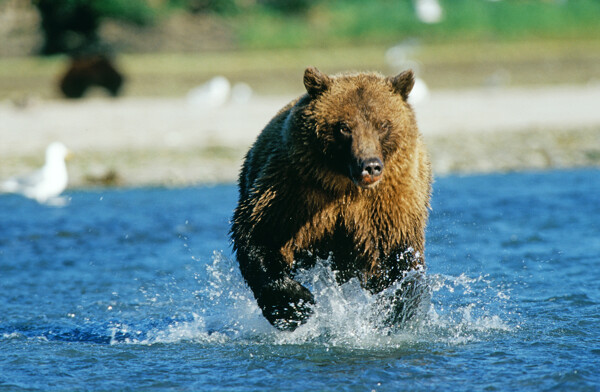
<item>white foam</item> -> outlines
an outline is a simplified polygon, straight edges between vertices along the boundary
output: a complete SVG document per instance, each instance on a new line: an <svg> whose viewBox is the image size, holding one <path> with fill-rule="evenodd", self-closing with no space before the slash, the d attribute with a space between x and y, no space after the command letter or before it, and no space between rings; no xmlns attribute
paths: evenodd
<svg viewBox="0 0 600 392"><path fill-rule="evenodd" d="M223 344L229 342L256 344L293 345L313 344L354 349L379 349L400 348L408 345L432 342L441 342L449 344L460 344L484 338L490 334L511 330L511 326L505 319L504 304L508 296L497 289L484 277L471 278L464 274L456 277L430 273L420 280L421 307L416 317L397 326L386 326L385 321L390 314L384 298L387 292L375 295L362 288L359 281L355 279L341 285L336 282L335 275L326 261L320 262L312 269L299 272L295 278L314 293L316 302L314 313L307 323L292 332L278 331L264 319L251 292L244 281L234 259L215 251L211 264L206 265L206 274L197 274L199 288L194 294L198 299L198 309L185 320L172 322L141 334L139 339L135 338L137 332L122 325L115 327L118 332L128 335L127 343L151 344L156 343L174 343L185 341L212 344ZM398 285L389 290L398 289Z"/></svg>

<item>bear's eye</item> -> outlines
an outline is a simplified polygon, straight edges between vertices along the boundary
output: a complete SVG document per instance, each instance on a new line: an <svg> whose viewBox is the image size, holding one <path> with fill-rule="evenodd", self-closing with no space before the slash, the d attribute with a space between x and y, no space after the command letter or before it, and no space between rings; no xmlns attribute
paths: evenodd
<svg viewBox="0 0 600 392"><path fill-rule="evenodd" d="M344 136L350 136L352 132L351 133L351 128L346 123L342 122L338 123L337 123L335 127L337 133Z"/></svg>
<svg viewBox="0 0 600 392"><path fill-rule="evenodd" d="M384 121L380 126L379 128L381 133L386 134L388 133L392 130L392 126L391 122L387 121Z"/></svg>

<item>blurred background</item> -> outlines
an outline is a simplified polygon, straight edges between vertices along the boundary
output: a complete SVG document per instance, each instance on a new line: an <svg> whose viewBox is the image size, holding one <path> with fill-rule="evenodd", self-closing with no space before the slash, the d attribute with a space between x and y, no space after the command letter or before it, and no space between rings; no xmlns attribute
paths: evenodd
<svg viewBox="0 0 600 392"><path fill-rule="evenodd" d="M597 79L600 54L600 2L596 0L442 0L438 1L384 0L365 1L347 0L30 0L0 0L0 56L4 59L0 76L0 98L18 98L26 94L37 94L43 97L57 97L53 81L64 66L64 55L99 52L119 56L118 61L128 76L126 95L174 96L188 93L191 84L219 73L233 80L245 81L261 93L297 92L302 88L296 81L306 65L315 63L330 72L352 69L375 69L385 72L396 71L386 52L394 46L404 45L404 53L397 53L398 60L414 60L432 88L476 86L488 83L535 84L558 83L586 83Z"/></svg>
<svg viewBox="0 0 600 392"><path fill-rule="evenodd" d="M184 185L203 182L234 182L242 155L268 120L289 100L303 92L302 73L311 64L328 73L364 69L390 75L412 67L419 79L412 101L431 150L434 168L440 174L455 172L481 172L598 165L600 161L600 116L596 108L600 99L600 0L337 0L0 0L0 179L42 163L44 146L58 139L77 153L69 164L72 186L109 185Z"/></svg>

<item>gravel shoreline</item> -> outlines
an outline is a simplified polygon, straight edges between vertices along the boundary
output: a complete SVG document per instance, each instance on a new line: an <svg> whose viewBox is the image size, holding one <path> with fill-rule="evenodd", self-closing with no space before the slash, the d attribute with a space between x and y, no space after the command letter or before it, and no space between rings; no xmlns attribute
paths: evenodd
<svg viewBox="0 0 600 392"><path fill-rule="evenodd" d="M0 179L29 171L43 164L43 153L46 145L53 141L63 141L74 153L74 158L68 162L71 188L78 188L102 185L133 186L178 186L235 181L244 153L270 118L293 97L289 96L255 97L244 103L230 102L218 107L193 104L182 98L128 98L116 99L92 98L79 101L32 101L24 103L0 102L0 157ZM600 100L600 84L580 86L556 86L532 88L475 89L451 91L432 91L427 98L414 104L421 131L424 135L436 174L510 171L517 170L600 166L600 111L596 108Z"/></svg>

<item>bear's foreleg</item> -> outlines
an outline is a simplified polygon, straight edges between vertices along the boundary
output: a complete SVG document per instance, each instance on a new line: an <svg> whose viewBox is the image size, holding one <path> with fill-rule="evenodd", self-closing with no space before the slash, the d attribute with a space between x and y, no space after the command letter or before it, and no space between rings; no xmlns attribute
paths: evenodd
<svg viewBox="0 0 600 392"><path fill-rule="evenodd" d="M382 261L378 268L368 281L367 286L371 292L380 294L377 307L384 311L378 315L384 317L379 320L386 326L399 326L425 312L430 302L431 294L429 285L425 275L425 264L420 252L415 252L412 247L402 247L394 252L389 256L381 256Z"/></svg>
<svg viewBox="0 0 600 392"><path fill-rule="evenodd" d="M248 285L253 292L259 306L265 318L278 329L292 331L302 324L306 322L312 313L312 306L315 302L312 293L299 283L291 278L289 269L275 252L271 252L261 247L255 247L249 252L245 249L240 247L237 251L237 256L242 274Z"/></svg>
<svg viewBox="0 0 600 392"><path fill-rule="evenodd" d="M428 311L431 299L431 289L423 271L411 271L403 278L381 293L377 301L377 308L381 310L378 314L378 321L382 323L385 327L401 326L409 321L417 319Z"/></svg>

